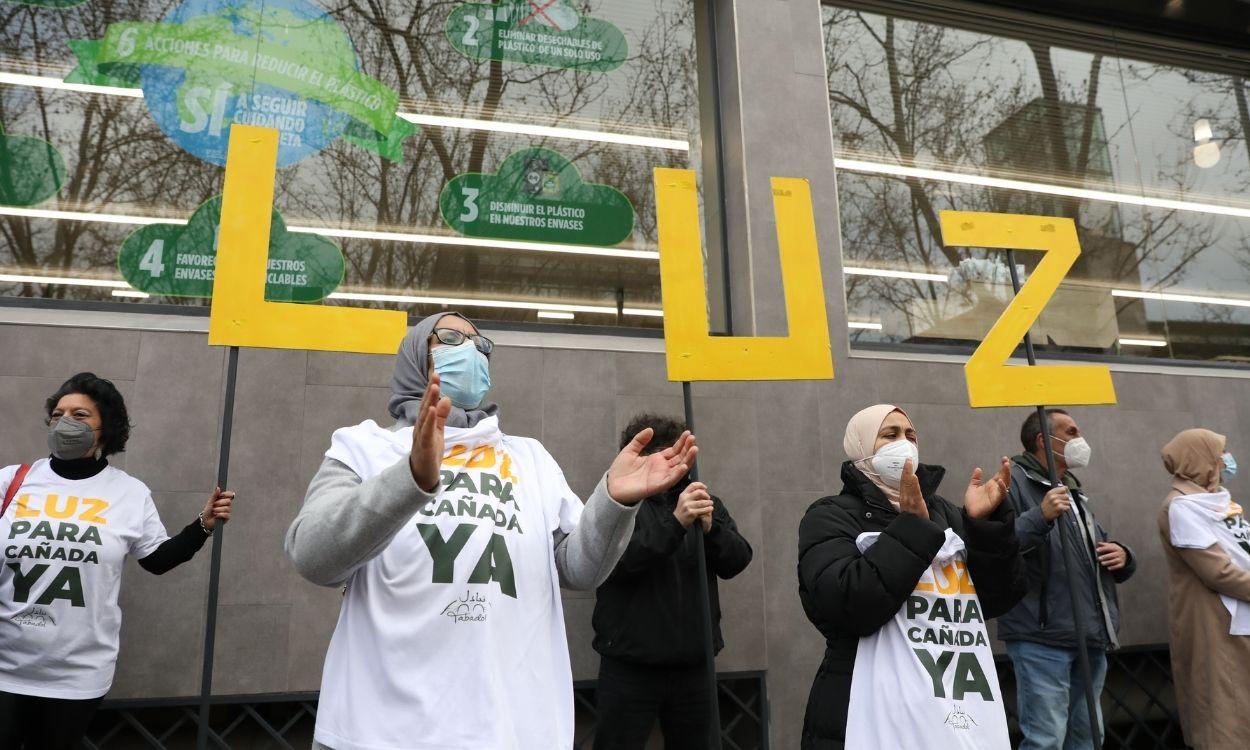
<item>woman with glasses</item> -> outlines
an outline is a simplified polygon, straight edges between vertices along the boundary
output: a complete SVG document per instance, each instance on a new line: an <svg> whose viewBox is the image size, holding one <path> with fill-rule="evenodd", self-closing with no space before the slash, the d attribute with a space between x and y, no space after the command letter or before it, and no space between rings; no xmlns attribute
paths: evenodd
<svg viewBox="0 0 1250 750"><path fill-rule="evenodd" d="M45 403L50 458L0 470L0 489L5 495L0 530L4 566L0 569L0 749L63 750L77 748L94 712L111 685L118 652L121 617L118 596L124 560L132 555L147 572L160 575L191 559L219 521L229 520L234 493L215 488L198 517L171 539L162 524L148 487L109 463L108 456L124 451L131 429L124 400L112 383L87 372L69 378Z"/></svg>
<svg viewBox="0 0 1250 750"><path fill-rule="evenodd" d="M387 428L370 421L336 431L321 467L309 486L304 506L287 533L286 549L301 574L315 584L346 587L340 616L326 657L314 746L333 750L471 748L478 750L572 748L573 736L572 680L559 587L590 591L604 581L630 541L638 501L664 492L686 474L696 452L694 437L686 431L670 449L643 456L653 430L643 430L617 457L584 506L568 486L558 465L538 441L509 435L501 430L498 405L484 400L490 386L491 342L458 313L428 316L410 331L397 352L389 410L398 422Z"/></svg>

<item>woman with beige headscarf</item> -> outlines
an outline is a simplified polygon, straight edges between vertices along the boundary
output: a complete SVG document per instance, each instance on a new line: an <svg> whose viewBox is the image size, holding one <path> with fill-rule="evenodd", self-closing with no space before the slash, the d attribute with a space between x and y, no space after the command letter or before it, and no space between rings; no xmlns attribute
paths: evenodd
<svg viewBox="0 0 1250 750"><path fill-rule="evenodd" d="M1158 526L1169 568L1171 662L1178 708L1186 742L1197 750L1219 750L1250 746L1250 612L1250 525L1221 482L1235 470L1235 463L1225 449L1225 437L1206 429L1192 429L1181 432L1161 450L1164 466L1172 476L1172 488L1158 515Z"/></svg>
<svg viewBox="0 0 1250 750"><path fill-rule="evenodd" d="M800 524L798 558L799 590L806 615L826 638L827 649L809 696L802 743L803 750L829 750L879 748L995 750L1008 747L1006 723L984 621L1009 610L1027 591L1011 507L1003 502L1010 479L1009 462L1003 457L999 473L985 482L976 468L965 491L962 510L936 494L945 469L919 463L917 430L902 409L883 403L860 411L848 423L843 446L849 460L842 464L843 492L814 502Z"/></svg>

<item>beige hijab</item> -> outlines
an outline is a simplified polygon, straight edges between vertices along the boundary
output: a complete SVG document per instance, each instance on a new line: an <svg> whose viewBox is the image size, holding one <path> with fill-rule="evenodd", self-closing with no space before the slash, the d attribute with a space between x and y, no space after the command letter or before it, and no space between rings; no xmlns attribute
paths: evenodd
<svg viewBox="0 0 1250 750"><path fill-rule="evenodd" d="M1175 485L1177 490L1189 494L1219 491L1221 483L1222 456L1226 443L1226 437L1206 429L1195 428L1181 432L1162 448L1162 456L1165 468L1179 481Z"/></svg>
<svg viewBox="0 0 1250 750"><path fill-rule="evenodd" d="M885 419L892 413L896 411L907 417L906 412L896 406L888 404L878 404L864 409L854 415L848 423L844 438L843 447L849 459L881 490L896 509L900 507L898 490L884 483L879 476L867 464L867 459L874 455L877 436Z"/></svg>

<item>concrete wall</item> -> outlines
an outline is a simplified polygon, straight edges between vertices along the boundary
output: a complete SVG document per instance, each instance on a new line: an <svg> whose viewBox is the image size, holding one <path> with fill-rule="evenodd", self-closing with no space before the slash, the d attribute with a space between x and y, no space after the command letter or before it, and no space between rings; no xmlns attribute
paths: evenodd
<svg viewBox="0 0 1250 750"><path fill-rule="evenodd" d="M815 498L840 490L841 437L848 416L866 404L887 400L906 408L919 426L923 459L950 468L944 494L957 502L970 469L1015 451L1024 410L970 410L958 359L852 356L847 347L831 141L817 0L737 0L721 22L729 58L728 184L736 326L739 333L785 331L768 176L805 176L812 184L837 373L833 383L699 384L694 389L704 477L725 500L757 552L752 567L722 588L727 647L718 661L719 670L768 670L774 747L796 748L809 683L824 649L820 638L804 617L795 591L795 532L802 513ZM391 358L247 350L241 354L230 483L240 494L235 519L226 531L214 689L219 695L316 690L327 639L334 626L340 594L299 580L282 553L282 538L335 427L384 417ZM5 464L45 454L41 401L69 374L88 368L116 381L129 402L135 427L130 449L117 463L150 484L168 528L174 530L196 515L214 481L226 358L196 329L201 323L135 315L61 314L0 308L1 452ZM1136 371L1120 367L1115 376L1120 405L1073 411L1094 448L1094 462L1082 473L1105 526L1139 553L1140 573L1121 589L1125 644L1166 641L1164 565L1156 537L1153 515L1169 484L1158 459L1158 447L1179 430L1201 424L1229 435L1232 450L1250 443L1250 380L1236 373L1207 370ZM588 493L614 454L618 431L632 414L645 409L681 413L680 389L666 381L658 341L625 338L503 333L491 367L506 431L541 438L581 494ZM208 554L159 579L131 565L124 580L122 653L112 697L185 696L198 691ZM592 678L598 667L590 643L591 597L566 593L565 607L576 678Z"/></svg>
<svg viewBox="0 0 1250 750"><path fill-rule="evenodd" d="M1014 451L1022 410L971 411L966 405L959 363L840 357L837 381L824 383L696 385L696 409L705 478L727 503L757 553L752 567L722 589L727 647L718 661L719 670L768 670L775 746L795 747L810 678L823 653L822 641L803 616L795 590L795 530L804 510L816 497L837 491L842 431L849 416L863 405L884 400L905 407L919 425L923 460L950 467L944 493L957 501L970 468ZM214 689L219 695L317 690L324 651L336 617L340 594L301 581L282 554L282 538L335 427L384 416L391 358L294 352L242 352L229 484L239 492L237 514L226 531ZM6 464L45 454L41 402L68 375L87 368L114 379L129 402L135 427L130 448L117 462L152 487L167 528L176 529L197 513L214 481L225 359L200 333L2 324L0 333L0 412L6 416L0 446ZM1250 380L1225 376L1116 372L1119 406L1073 410L1094 448L1094 461L1083 474L1105 526L1139 553L1140 571L1122 590L1125 644L1166 642L1164 565L1157 542L1153 515L1168 485L1156 454L1160 445L1181 429L1200 424L1228 434L1233 448L1250 444ZM574 489L587 494L613 455L619 429L630 416L646 408L681 414L680 388L665 381L661 353L610 350L597 338L588 350L534 346L537 335L504 334L492 364L506 430L540 438L562 465ZM207 549L191 563L158 579L131 564L124 579L122 651L112 698L189 696L198 690L208 560ZM592 597L566 593L565 607L576 678L594 678L598 663L589 646ZM613 348L652 349L657 342L624 340ZM577 344L577 337L559 337L562 345Z"/></svg>

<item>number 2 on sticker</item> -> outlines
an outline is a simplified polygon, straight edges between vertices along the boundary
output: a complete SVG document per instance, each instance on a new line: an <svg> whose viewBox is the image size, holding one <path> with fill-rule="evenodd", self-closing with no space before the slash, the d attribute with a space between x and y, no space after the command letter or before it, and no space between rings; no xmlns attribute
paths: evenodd
<svg viewBox="0 0 1250 750"><path fill-rule="evenodd" d="M476 16L468 14L465 18L468 27L462 38L462 43L468 46L478 46L480 43L476 35L477 32L480 27L480 22Z"/></svg>

